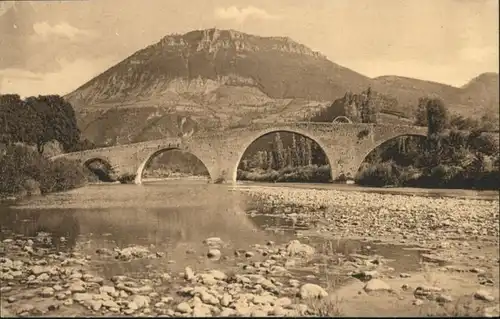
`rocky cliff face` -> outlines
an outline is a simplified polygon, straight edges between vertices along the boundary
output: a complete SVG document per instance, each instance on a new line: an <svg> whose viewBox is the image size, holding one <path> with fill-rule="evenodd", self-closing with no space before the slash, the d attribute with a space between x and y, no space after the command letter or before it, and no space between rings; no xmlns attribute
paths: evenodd
<svg viewBox="0 0 500 319"><path fill-rule="evenodd" d="M320 54L288 38L282 37L259 37L231 30L210 29L190 32L183 35L168 35L157 43L135 53L71 93L67 97L77 109L118 104L128 104L146 99L149 101L160 100L162 104L178 105L198 104L201 100L208 103L217 99L218 90L230 87L244 87L248 90L260 91L255 101L250 101L252 105L268 101L266 100L309 96L313 99L323 100L336 98L352 87L362 87L368 85L368 78L333 63ZM241 95L241 92L231 92L235 95Z"/></svg>

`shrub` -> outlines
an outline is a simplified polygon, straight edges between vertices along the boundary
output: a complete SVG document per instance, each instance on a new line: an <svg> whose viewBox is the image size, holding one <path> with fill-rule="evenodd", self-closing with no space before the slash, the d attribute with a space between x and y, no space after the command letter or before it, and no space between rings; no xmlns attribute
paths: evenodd
<svg viewBox="0 0 500 319"><path fill-rule="evenodd" d="M41 187L42 193L54 192L67 190L83 186L87 181L88 174L85 171L84 167L77 162L62 158L49 162L48 168L41 181Z"/></svg>
<svg viewBox="0 0 500 319"><path fill-rule="evenodd" d="M117 180L121 183L124 184L130 184L134 183L136 176L136 174L130 173L125 173L120 176L119 176Z"/></svg>
<svg viewBox="0 0 500 319"><path fill-rule="evenodd" d="M395 186L399 185L399 177L400 173L397 166L390 162L384 162L370 166L366 166L361 168L358 172L355 179L356 183L366 186L373 186L377 187L386 186Z"/></svg>
<svg viewBox="0 0 500 319"><path fill-rule="evenodd" d="M86 182L89 175L85 168L77 162L64 159L58 159L52 162L32 148L18 144L5 147L3 156L0 157L0 193L5 194L16 194L29 193L34 194L38 193L37 187L41 193L46 193L71 189L77 187L83 186Z"/></svg>
<svg viewBox="0 0 500 319"><path fill-rule="evenodd" d="M262 171L264 170L246 171L238 170L238 180L247 180L259 182L309 182L326 183L331 180L330 165L319 166L315 165L309 165L311 166L293 167L286 167L280 170L274 170Z"/></svg>
<svg viewBox="0 0 500 319"><path fill-rule="evenodd" d="M410 167L404 167L400 169L399 181L400 185L400 186L407 187L418 187L420 179L421 179L422 175L422 171L419 169L412 166L408 166Z"/></svg>

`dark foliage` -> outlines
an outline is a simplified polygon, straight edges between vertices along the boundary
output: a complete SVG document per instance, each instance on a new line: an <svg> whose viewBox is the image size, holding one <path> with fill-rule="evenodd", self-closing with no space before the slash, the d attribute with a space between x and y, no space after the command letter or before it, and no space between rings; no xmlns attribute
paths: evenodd
<svg viewBox="0 0 500 319"><path fill-rule="evenodd" d="M83 186L90 176L90 172L79 164L79 163L64 159L59 159L52 161L43 156L29 147L22 145L11 145L5 147L0 158L0 190L0 194L22 194L28 191L33 192L36 187L41 194L45 193L61 191Z"/></svg>
<svg viewBox="0 0 500 319"><path fill-rule="evenodd" d="M17 142L24 143L30 145L35 145L41 154L45 144L53 140L57 140L62 146L65 151L72 151L77 150L80 142L80 132L77 126L75 114L72 106L61 97L57 95L53 95L33 97L29 97L23 100L17 95L10 94L6 95L0 95L0 136L3 143L11 144Z"/></svg>
<svg viewBox="0 0 500 319"><path fill-rule="evenodd" d="M310 121L317 122L331 122L339 116L345 116L353 122L372 123L377 123L377 113L382 110L390 110L397 109L397 100L375 92L370 88L367 89L359 94L355 94L348 92L341 98L336 100L329 106L319 111L311 117Z"/></svg>
<svg viewBox="0 0 500 319"><path fill-rule="evenodd" d="M442 132L447 125L447 111L443 103L439 100L423 98L419 103L420 116L417 113L417 124L427 123L429 126L427 140L409 137L401 137L388 142L368 156L365 164L358 173L356 179L359 184L371 186L384 186L389 185L432 188L499 189L499 148L498 141L490 134L485 134L476 126L470 127L471 131L458 131L453 129L445 133ZM478 122L466 121L467 125L482 125ZM455 126L462 122L455 120L451 126Z"/></svg>

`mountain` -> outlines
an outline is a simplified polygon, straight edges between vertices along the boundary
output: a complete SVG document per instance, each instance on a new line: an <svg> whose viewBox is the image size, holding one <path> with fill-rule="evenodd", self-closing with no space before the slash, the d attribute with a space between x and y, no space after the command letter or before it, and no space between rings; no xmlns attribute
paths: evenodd
<svg viewBox="0 0 500 319"><path fill-rule="evenodd" d="M470 81L462 87L461 97L462 101L469 101L472 103L476 102L482 105L488 105L492 107L491 112L498 113L499 103L499 77L498 73L485 73L481 74L475 78Z"/></svg>
<svg viewBox="0 0 500 319"><path fill-rule="evenodd" d="M398 103L382 107L381 111L392 122L411 118L419 97L431 94L437 95L444 99L451 111L464 115L482 114L495 108L498 113L498 92L495 88L498 84L498 74L480 76L464 87L460 88L433 82L395 76L385 76L372 79L330 61L324 56L286 37L262 37L231 30L208 29L194 31L181 35L168 35L156 43L136 52L129 57L100 74L66 96L78 113L79 124L85 136L99 144L125 143L179 134L189 134L201 127L209 129L232 126L244 126L256 121L271 121L300 120L307 118L341 98L349 91L358 93L370 86L379 93L398 99ZM191 123L187 132L178 127L179 118L186 123Z"/></svg>

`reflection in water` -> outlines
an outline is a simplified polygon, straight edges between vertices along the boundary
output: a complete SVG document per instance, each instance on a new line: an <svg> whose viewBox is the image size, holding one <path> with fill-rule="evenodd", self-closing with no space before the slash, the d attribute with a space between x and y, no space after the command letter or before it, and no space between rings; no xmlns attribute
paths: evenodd
<svg viewBox="0 0 500 319"><path fill-rule="evenodd" d="M122 248L133 245L154 246L156 251L163 251L175 258L180 256L185 257L187 250L201 251L205 249L202 242L209 237L219 237L233 246L247 248L249 243L262 242L267 235L257 229L257 225L244 214L247 200L241 193L229 192L227 188L196 182L180 183L176 181L175 184L149 185L143 187L132 185L97 185L72 191L24 201L13 207L4 207L0 218L3 238L11 232L33 237L39 232L51 233L54 249L60 250L61 237L67 241L65 247L78 250L86 254L93 254L99 248Z"/></svg>
<svg viewBox="0 0 500 319"><path fill-rule="evenodd" d="M76 244L78 236L80 235L80 224L78 219L73 212L66 212L62 210L59 211L55 210L48 214L42 210L9 210L6 208L2 208L3 210L0 216L1 233L0 238L3 239L7 237L12 233L29 237L34 237L39 233L47 233L51 239L51 244L53 248L59 251L64 251L68 249L73 249Z"/></svg>
<svg viewBox="0 0 500 319"><path fill-rule="evenodd" d="M202 241L209 237L220 237L224 242L229 243L231 248L221 247L223 257L233 255L235 249L248 249L251 244L262 244L269 240L280 242L293 239L296 231L309 228L300 219L284 218L281 210L265 212L255 210L251 218L244 212L255 206L243 192L231 192L231 187L204 183L199 181L179 181L138 186L134 185L95 185L67 192L28 199L10 207L0 207L1 238L11 238L13 233L28 237L36 236L40 232L50 233L53 249L59 251L69 249L92 257L99 248L115 249L136 245L144 246L152 251L161 252L170 260L175 260L176 268L210 261L203 257L208 250ZM366 246L371 245L371 253L375 252L395 261L392 265L402 272L415 267L421 257L418 251L405 251L400 247L379 245L349 240L329 246L328 251L338 253L355 252L363 254ZM118 262L111 258L106 263L97 265L97 270L106 276L125 273L143 272L154 264L157 270L166 267L165 259L150 260L146 259L126 263ZM301 242L309 242L318 248L325 247L325 238L314 239L312 235L310 239L300 238ZM276 232L264 232L265 229L280 230Z"/></svg>

